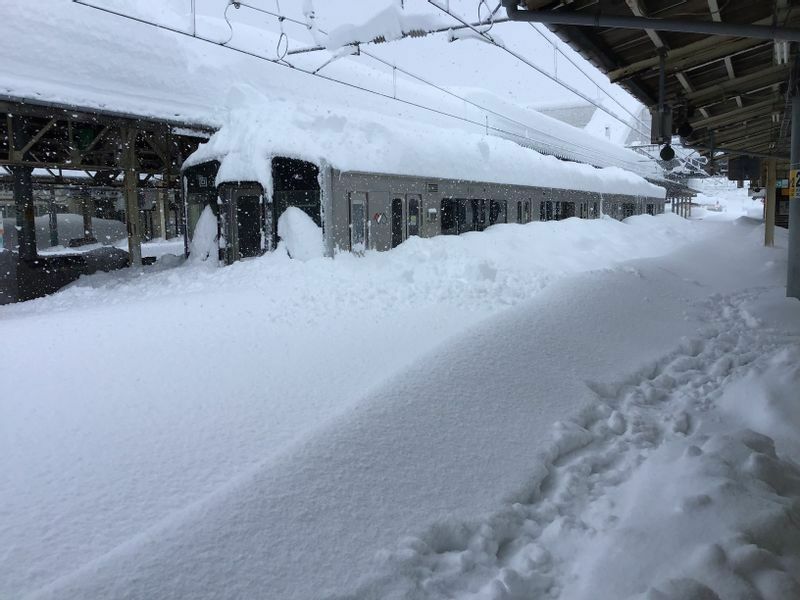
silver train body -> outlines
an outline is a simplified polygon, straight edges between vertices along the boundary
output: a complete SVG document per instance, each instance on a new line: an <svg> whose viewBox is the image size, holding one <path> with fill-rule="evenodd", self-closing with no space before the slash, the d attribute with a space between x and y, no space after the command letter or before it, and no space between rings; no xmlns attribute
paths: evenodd
<svg viewBox="0 0 800 600"><path fill-rule="evenodd" d="M215 183L219 162L213 161L185 168L183 172L187 251L199 216L206 206L211 207L218 220L219 259L227 264L273 250L277 243L277 219L289 205L300 208L321 227L328 256L340 251L389 250L411 236L457 235L469 231L480 231L494 224L557 220L573 217L592 219L605 215L620 219L639 214L659 214L664 212L665 198L620 194L599 193L566 189L363 172L342 172L331 167L291 158L272 157L272 190L267 190L259 183L251 181Z"/></svg>

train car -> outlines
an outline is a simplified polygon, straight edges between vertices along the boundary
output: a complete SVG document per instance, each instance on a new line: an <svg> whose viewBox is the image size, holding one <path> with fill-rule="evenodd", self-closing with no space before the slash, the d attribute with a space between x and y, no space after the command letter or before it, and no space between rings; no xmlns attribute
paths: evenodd
<svg viewBox="0 0 800 600"><path fill-rule="evenodd" d="M620 169L602 169L545 156L506 140L449 131L388 133L377 143L372 139L372 154L353 144L365 134L352 122L350 127L337 132L332 141L329 131L325 143L314 144L307 131L284 132L280 137L265 133L268 141L260 144L242 140L260 129L227 133L225 129L188 159L183 167L187 252L201 214L209 206L216 217L219 260L227 264L276 249L278 219L288 207L298 207L322 229L327 256L341 251L390 250L411 236L429 237L483 230L495 224L565 219L572 217L591 219L605 214L620 219L636 214L664 212L664 190ZM285 142L303 136L302 145Z"/></svg>

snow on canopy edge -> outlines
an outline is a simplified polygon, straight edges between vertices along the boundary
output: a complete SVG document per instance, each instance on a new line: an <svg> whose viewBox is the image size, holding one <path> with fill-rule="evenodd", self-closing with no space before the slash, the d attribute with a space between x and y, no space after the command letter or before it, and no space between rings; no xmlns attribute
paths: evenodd
<svg viewBox="0 0 800 600"><path fill-rule="evenodd" d="M216 182L255 181L270 191L272 182L268 159L278 156L307 160L321 167L328 165L342 172L364 172L556 188L665 198L666 190L629 171L616 167L597 168L587 164L564 161L521 146L511 141L458 129L402 120L389 115L316 103L301 104L281 99L269 99L250 90L241 90L243 94L229 112L219 130L186 159L184 168L214 160L221 162Z"/></svg>

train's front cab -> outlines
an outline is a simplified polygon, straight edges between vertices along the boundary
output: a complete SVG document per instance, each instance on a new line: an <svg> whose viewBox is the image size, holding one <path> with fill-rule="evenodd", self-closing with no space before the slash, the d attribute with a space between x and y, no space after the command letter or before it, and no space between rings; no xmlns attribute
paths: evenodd
<svg viewBox="0 0 800 600"><path fill-rule="evenodd" d="M216 183L220 165L219 161L210 161L183 169L183 181L186 227L186 252L190 253L193 239L208 235L208 231L200 232L202 228L209 226L209 211L213 214L216 230L210 237L215 238L219 261L229 265L238 260L261 255L274 249L277 243L277 224L279 218L289 206L300 208L318 227L322 227L322 212L319 179L319 167L310 162L276 156L271 162L273 188L270 195L258 181L243 181Z"/></svg>

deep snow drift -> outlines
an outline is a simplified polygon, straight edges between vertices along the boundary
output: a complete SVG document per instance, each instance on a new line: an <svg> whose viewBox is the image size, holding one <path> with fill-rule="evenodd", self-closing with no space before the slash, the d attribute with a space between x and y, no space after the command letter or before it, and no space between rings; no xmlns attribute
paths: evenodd
<svg viewBox="0 0 800 600"><path fill-rule="evenodd" d="M7 371L0 442L0 573L0 596L31 598L312 598L336 595L354 598L625 598L784 598L796 596L798 565L798 441L796 433L800 304L784 300L785 242L778 231L778 248L761 248L762 229L756 222L707 223L667 216L494 226L484 233L407 241L392 252L295 261L280 252L220 269L189 265L172 269L131 271L88 278L52 297L0 309L5 335L26 343L3 346L0 362Z"/></svg>

